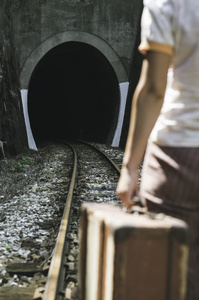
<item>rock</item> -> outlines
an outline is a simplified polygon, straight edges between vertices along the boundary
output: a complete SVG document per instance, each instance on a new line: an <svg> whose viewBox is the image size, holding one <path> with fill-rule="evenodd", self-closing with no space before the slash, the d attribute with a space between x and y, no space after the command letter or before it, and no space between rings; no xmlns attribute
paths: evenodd
<svg viewBox="0 0 199 300"><path fill-rule="evenodd" d="M71 262L66 264L68 268L69 271L73 271L75 267L75 266L74 262Z"/></svg>
<svg viewBox="0 0 199 300"><path fill-rule="evenodd" d="M44 287L40 287L36 289L33 297L34 300L41 300L43 298L43 294L45 290Z"/></svg>
<svg viewBox="0 0 199 300"><path fill-rule="evenodd" d="M65 300L67 300L71 299L72 295L72 290L70 288L66 288L65 293Z"/></svg>
<svg viewBox="0 0 199 300"><path fill-rule="evenodd" d="M67 285L67 287L65 291L65 298L66 300L71 299L72 295L72 291L75 286L75 283L73 282L69 282Z"/></svg>
<svg viewBox="0 0 199 300"><path fill-rule="evenodd" d="M70 254L71 255L68 255L67 259L68 257L68 261L72 262L76 261L75 260L74 256Z"/></svg>
<svg viewBox="0 0 199 300"><path fill-rule="evenodd" d="M28 277L26 276L22 276L21 275L20 280L26 283L30 283L30 281Z"/></svg>
<svg viewBox="0 0 199 300"><path fill-rule="evenodd" d="M67 275L66 280L67 284L68 282L67 287L68 285L69 284L73 282L74 284L77 283L77 276L75 275Z"/></svg>

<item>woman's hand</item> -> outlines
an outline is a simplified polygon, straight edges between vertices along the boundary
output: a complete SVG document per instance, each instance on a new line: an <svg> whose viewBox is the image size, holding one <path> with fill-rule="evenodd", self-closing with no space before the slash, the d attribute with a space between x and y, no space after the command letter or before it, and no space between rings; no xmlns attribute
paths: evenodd
<svg viewBox="0 0 199 300"><path fill-rule="evenodd" d="M137 171L130 171L127 167L123 166L118 184L116 190L117 194L125 206L130 207L133 205L133 201L132 200L133 196L138 195L138 180Z"/></svg>

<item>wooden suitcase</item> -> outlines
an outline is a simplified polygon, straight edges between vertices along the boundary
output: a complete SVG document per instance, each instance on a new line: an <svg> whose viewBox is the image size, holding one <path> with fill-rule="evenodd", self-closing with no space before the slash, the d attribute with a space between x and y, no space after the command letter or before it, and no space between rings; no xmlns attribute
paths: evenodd
<svg viewBox="0 0 199 300"><path fill-rule="evenodd" d="M148 213L141 215L124 213L120 207L109 204L84 203L81 209L80 244L79 263L79 287L81 300L181 300L185 299L186 287L186 277L188 250L187 242L188 230L186 224L180 220L160 214L152 214Z"/></svg>

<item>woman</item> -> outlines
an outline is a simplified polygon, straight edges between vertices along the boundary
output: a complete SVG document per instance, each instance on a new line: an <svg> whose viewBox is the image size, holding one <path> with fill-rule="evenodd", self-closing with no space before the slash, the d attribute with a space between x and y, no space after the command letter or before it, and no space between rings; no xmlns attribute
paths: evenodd
<svg viewBox="0 0 199 300"><path fill-rule="evenodd" d="M142 18L142 30L141 43L139 49L145 56L143 63L140 79L133 98L130 125L123 161L123 166L117 188L117 194L125 205L129 207L132 205L132 197L138 194L149 210L166 213L184 220L188 223L190 230L190 248L188 278L188 300L199 300L199 164L199 0L144 0L144 8ZM139 193L137 182L137 171L144 155L144 161L141 185Z"/></svg>

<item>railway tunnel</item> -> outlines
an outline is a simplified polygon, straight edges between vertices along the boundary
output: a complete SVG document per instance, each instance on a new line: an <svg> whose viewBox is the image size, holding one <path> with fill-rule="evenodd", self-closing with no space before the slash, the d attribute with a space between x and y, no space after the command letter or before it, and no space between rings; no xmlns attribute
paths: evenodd
<svg viewBox="0 0 199 300"><path fill-rule="evenodd" d="M114 70L105 56L95 47L82 42L65 42L48 51L38 63L33 72L29 82L28 101L28 108L31 128L36 142L43 139L56 138L80 138L89 141L104 143L111 143L116 128L119 110L120 98L119 84Z"/></svg>

